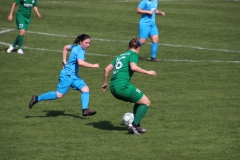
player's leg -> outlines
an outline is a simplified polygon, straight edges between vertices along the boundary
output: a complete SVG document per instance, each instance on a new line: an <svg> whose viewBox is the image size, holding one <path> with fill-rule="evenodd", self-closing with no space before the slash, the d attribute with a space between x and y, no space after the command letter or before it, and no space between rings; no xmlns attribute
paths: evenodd
<svg viewBox="0 0 240 160"><path fill-rule="evenodd" d="M80 97L80 101L82 106L82 115L85 116L89 116L93 115L97 113L95 110L89 110L88 106L89 104L90 97L89 88L86 84L81 78L77 78L72 84L72 87L73 89L81 91L82 93Z"/></svg>
<svg viewBox="0 0 240 160"><path fill-rule="evenodd" d="M155 62L159 62L161 61L156 58L158 50L158 45L159 47L158 43L159 39L158 33L159 35L158 30L158 29L156 25L154 25L150 31L150 37L152 42L151 47L151 61Z"/></svg>
<svg viewBox="0 0 240 160"><path fill-rule="evenodd" d="M39 96L33 95L29 103L29 108L30 110L33 106L34 105L38 102L43 101L53 100L63 98L63 97L67 92L68 91L70 86L72 82L72 78L70 76L62 74L60 74L59 79L59 83L58 83L56 91L50 91L40 95Z"/></svg>
<svg viewBox="0 0 240 160"><path fill-rule="evenodd" d="M26 36L26 31L28 30L30 22L30 19L25 17L23 17L21 18L25 20L21 23L23 24L19 24L19 29L18 44L18 48L17 52L20 54L23 54L22 46L24 38L25 34Z"/></svg>
<svg viewBox="0 0 240 160"><path fill-rule="evenodd" d="M150 29L148 25L139 23L138 28L139 32L138 30L139 37L139 41L141 47L146 41L149 36Z"/></svg>
<svg viewBox="0 0 240 160"><path fill-rule="evenodd" d="M140 124L141 121L147 112L149 108L150 104L150 100L143 94L143 92L134 86L132 85L129 86L130 89L129 89L131 97L131 102L133 102L135 103L133 109L134 116L134 120L130 126L129 124L129 129L135 134L142 133L146 132L146 129L142 128Z"/></svg>

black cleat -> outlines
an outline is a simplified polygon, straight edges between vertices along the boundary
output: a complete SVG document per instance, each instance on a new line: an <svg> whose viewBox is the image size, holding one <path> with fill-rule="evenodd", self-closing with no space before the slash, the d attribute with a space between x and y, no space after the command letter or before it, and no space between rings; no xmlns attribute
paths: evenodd
<svg viewBox="0 0 240 160"><path fill-rule="evenodd" d="M154 62L161 62L161 60L155 58L151 58L151 61Z"/></svg>
<svg viewBox="0 0 240 160"><path fill-rule="evenodd" d="M82 115L85 116L91 116L97 113L95 110L92 110L86 109L82 111Z"/></svg>
<svg viewBox="0 0 240 160"><path fill-rule="evenodd" d="M34 95L33 95L30 102L29 103L29 108L30 110L33 106L34 105L38 102L38 96Z"/></svg>

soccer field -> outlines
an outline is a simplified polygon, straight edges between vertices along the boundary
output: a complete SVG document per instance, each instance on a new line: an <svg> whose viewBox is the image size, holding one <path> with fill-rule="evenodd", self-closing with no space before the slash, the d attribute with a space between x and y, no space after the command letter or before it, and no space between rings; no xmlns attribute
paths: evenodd
<svg viewBox="0 0 240 160"><path fill-rule="evenodd" d="M139 66L145 69L157 71L156 77L135 73L132 79L132 83L146 94L151 101L151 106L140 124L149 131L140 135L128 134L127 128L121 122L122 115L127 112L132 112L133 104L117 100L111 94L109 88L106 92L102 92L101 87L103 80L103 69L118 55L125 51L132 36L138 36L138 23L140 16L135 11L140 0L87 0L56 0L52 1L40 0L38 8L43 18L38 19L33 10L30 26L23 43L24 54L20 55L15 51L9 54L5 51L19 33L15 28L15 9L13 22L8 22L7 18L13 1L0 0L0 56L1 60L0 67L0 160L21 159L26 160L43 159L123 160L127 159L158 160L236 160L240 159L240 26L240 0L165 0L159 1L159 10L166 12L166 17L157 16L156 20L160 33L159 49L157 58L161 59L162 63L154 63L147 60L150 56L150 39L143 46L139 54ZM82 117L79 99L81 94L74 90L70 89L63 99L38 103L29 111L28 104L32 95L38 95L56 89L59 73L62 67L62 50L64 45L73 43L76 37L83 33L89 34L91 38L91 46L87 49L86 61L92 63L99 63L100 69L80 68L79 75L83 78L90 88L90 103L89 108L97 111L96 115L89 117Z"/></svg>

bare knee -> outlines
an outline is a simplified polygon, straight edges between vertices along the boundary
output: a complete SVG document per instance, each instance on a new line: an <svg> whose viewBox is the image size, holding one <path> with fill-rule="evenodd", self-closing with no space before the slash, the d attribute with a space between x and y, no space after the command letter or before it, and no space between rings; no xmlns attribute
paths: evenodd
<svg viewBox="0 0 240 160"><path fill-rule="evenodd" d="M86 86L82 88L81 91L84 92L89 92L89 90L90 90L88 86Z"/></svg>
<svg viewBox="0 0 240 160"><path fill-rule="evenodd" d="M60 99L64 97L64 94L62 94L58 92L56 92L57 94L57 98Z"/></svg>
<svg viewBox="0 0 240 160"><path fill-rule="evenodd" d="M151 103L149 99L146 101L146 105L149 107Z"/></svg>

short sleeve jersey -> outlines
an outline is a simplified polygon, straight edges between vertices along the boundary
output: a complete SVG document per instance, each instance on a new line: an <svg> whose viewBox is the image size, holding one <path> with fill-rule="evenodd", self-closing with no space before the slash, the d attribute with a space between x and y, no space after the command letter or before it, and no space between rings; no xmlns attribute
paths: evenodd
<svg viewBox="0 0 240 160"><path fill-rule="evenodd" d="M132 76L134 72L130 68L130 63L132 62L138 64L138 54L132 51L133 50L128 50L120 55L114 59L111 63L114 67L113 73L110 84L111 86L116 85L124 85L129 84Z"/></svg>
<svg viewBox="0 0 240 160"><path fill-rule="evenodd" d="M154 13L152 15L148 14L142 14L142 16L139 22L140 23L145 23L150 24L155 23L155 18L156 12L158 5L158 0L143 0L139 3L138 8L139 8L143 10L149 10L147 11L154 10Z"/></svg>
<svg viewBox="0 0 240 160"><path fill-rule="evenodd" d="M79 59L84 60L85 60L85 50L79 45L70 45L71 53L70 53L68 61L63 70L63 71L69 75L74 78L78 77L78 72L79 68L78 61Z"/></svg>
<svg viewBox="0 0 240 160"><path fill-rule="evenodd" d="M21 6L19 7L18 12L23 14L25 17L30 18L31 16L31 10L33 7L38 5L38 0L15 0L13 1L17 4Z"/></svg>

